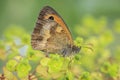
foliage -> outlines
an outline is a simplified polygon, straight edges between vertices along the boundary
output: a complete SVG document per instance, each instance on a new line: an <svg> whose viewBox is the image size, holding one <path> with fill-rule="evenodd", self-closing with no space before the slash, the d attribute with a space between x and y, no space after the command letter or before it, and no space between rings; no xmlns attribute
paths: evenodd
<svg viewBox="0 0 120 80"><path fill-rule="evenodd" d="M74 29L76 33L77 37L74 42L77 46L82 47L80 52L73 55L69 57L63 57L59 55L55 54L50 54L47 58L44 53L39 51L34 50L31 48L30 39L30 34L22 28L16 25L13 25L9 26L9 28L4 31L3 37L1 37L0 42L0 62L2 67L0 67L1 74L0 77L1 79L4 78L11 80L19 80L17 79L26 80L48 80L52 79L63 80L119 80L120 78L120 62L119 64L120 56L120 46L118 45L117 44L116 50L112 51L110 47L111 44L115 41L115 37L114 34L119 34L120 30L119 20L114 21L112 31L108 26L108 22L106 18L104 17L97 19L91 16L85 16L82 20L82 21L81 25L76 25Z"/></svg>

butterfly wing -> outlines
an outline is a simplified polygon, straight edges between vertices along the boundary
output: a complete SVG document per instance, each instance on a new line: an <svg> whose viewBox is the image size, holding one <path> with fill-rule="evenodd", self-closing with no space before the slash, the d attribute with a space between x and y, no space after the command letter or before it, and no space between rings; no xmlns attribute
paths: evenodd
<svg viewBox="0 0 120 80"><path fill-rule="evenodd" d="M38 19L36 23L36 25L32 34L31 39L31 44L33 48L37 50L41 50L47 52L51 52L56 53L61 51L59 50L63 50L61 49L67 47L67 45L71 45L73 44L73 40L72 39L71 34L68 28L62 19L57 13L55 10L48 6L47 6L43 8L40 13Z"/></svg>

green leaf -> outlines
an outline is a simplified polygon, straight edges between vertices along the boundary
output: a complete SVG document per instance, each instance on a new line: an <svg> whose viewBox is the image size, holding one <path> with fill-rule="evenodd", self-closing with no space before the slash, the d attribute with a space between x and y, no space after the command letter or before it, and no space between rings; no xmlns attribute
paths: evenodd
<svg viewBox="0 0 120 80"><path fill-rule="evenodd" d="M81 77L81 80L90 80L90 76L89 72L84 72Z"/></svg>
<svg viewBox="0 0 120 80"><path fill-rule="evenodd" d="M16 60L9 60L6 65L6 68L10 71L15 71L16 69L16 65L18 64Z"/></svg>
<svg viewBox="0 0 120 80"><path fill-rule="evenodd" d="M41 63L42 66L47 66L50 60L50 59L46 57L46 58L41 59L40 63Z"/></svg>
<svg viewBox="0 0 120 80"><path fill-rule="evenodd" d="M28 75L30 70L31 70L31 67L27 59L25 59L21 60L21 61L17 66L17 72L19 77L22 78Z"/></svg>
<svg viewBox="0 0 120 80"><path fill-rule="evenodd" d="M51 59L48 64L49 70L47 70L51 73L54 72L58 72L62 69L63 63L63 58L62 58L58 55L51 55Z"/></svg>

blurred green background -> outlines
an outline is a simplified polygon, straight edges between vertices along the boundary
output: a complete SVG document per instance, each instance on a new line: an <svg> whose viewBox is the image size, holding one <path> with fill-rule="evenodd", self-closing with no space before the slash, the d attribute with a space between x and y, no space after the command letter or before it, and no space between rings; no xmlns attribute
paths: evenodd
<svg viewBox="0 0 120 80"><path fill-rule="evenodd" d="M63 18L69 27L71 27L71 31L73 28L73 26L77 25L75 24L80 24L81 19L84 16L89 14L95 16L96 18L100 16L104 16L108 18L111 23L111 20L118 19L120 16L120 0L22 0L24 1L16 0L1 0L0 3L0 31L2 34L2 31L10 25L13 24L19 25L25 28L26 30L31 32L31 31L33 28L37 19L39 13L42 7L48 5L54 8ZM110 22L109 24L111 25Z"/></svg>
<svg viewBox="0 0 120 80"><path fill-rule="evenodd" d="M73 0L37 0L22 0L24 1L16 0L1 0L0 3L0 36L2 36L3 31L9 27L11 25L17 25L22 27L31 34L32 31L35 25L38 15L40 11L43 7L44 6L48 5L54 8L62 17L70 29L74 39L77 35L74 30L74 27L77 25L82 25L83 19L87 16L89 15L96 19L98 19L102 17L105 17L107 21L107 27L112 30L113 28L114 23L118 23L116 24L119 25L120 13L120 0ZM114 33L115 37L116 37L114 42L117 42L113 44L118 44L120 39L118 35ZM120 30L116 28L116 29L118 33ZM98 27L97 25L96 27Z"/></svg>
<svg viewBox="0 0 120 80"><path fill-rule="evenodd" d="M82 49L79 56L83 56L77 58L79 63L83 63L78 65L76 61L74 64L80 67L76 70L78 71L82 71L80 73L80 78L78 79L85 80L119 80L120 78L120 26L120 0L21 0L1 0L0 3L0 72L2 72L2 69L5 65L7 61L8 60L12 59L16 56L18 56L18 52L21 56L19 49L21 49L16 42L16 41L19 37L20 41L21 39L20 46L26 45L31 48L30 43L30 37L33 30L39 13L42 8L47 5L53 7L62 17L70 29L71 32L76 44L80 44L78 42L80 41L84 43L91 43L95 46L91 48L94 50L93 54L88 54L92 52ZM30 55L32 48L28 49L28 52L23 51L22 55L28 54L27 57L31 56L31 53ZM7 53L8 47L10 47L12 51L8 52ZM73 76L71 77L76 76L76 74L70 74ZM32 51L32 55L33 54L37 52ZM36 58L40 58L39 56ZM63 62L62 60L59 62ZM62 78L59 80L63 80ZM28 61L29 63L29 58ZM74 79L69 79L72 80Z"/></svg>

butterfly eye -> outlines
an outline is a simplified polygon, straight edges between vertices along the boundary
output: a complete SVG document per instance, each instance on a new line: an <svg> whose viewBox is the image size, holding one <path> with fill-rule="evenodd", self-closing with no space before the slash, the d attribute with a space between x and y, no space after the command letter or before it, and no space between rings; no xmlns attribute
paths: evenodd
<svg viewBox="0 0 120 80"><path fill-rule="evenodd" d="M50 20L54 20L54 17L52 16L49 17Z"/></svg>

